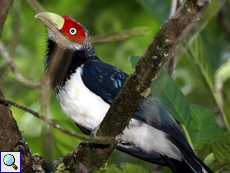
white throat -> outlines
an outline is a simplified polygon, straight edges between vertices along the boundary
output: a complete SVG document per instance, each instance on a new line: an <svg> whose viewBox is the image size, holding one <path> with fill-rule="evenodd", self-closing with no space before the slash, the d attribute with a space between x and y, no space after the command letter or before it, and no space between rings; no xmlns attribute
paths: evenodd
<svg viewBox="0 0 230 173"><path fill-rule="evenodd" d="M77 69L76 73L73 73L70 77L70 78L66 83L63 89L61 89L57 95L57 97L64 113L72 119L73 121L82 126L92 130L98 126L104 117L106 113L110 106L110 105L105 102L98 96L89 90L84 84L81 78L82 69L83 65Z"/></svg>

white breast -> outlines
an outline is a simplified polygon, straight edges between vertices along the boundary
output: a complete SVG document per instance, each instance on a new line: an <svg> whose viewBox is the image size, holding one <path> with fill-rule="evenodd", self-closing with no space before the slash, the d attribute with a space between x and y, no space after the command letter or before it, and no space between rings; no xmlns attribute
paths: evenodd
<svg viewBox="0 0 230 173"><path fill-rule="evenodd" d="M81 78L81 74L82 68L78 68L76 72L69 78L71 79L67 81L64 88L60 90L60 91L57 95L57 97L64 113L72 119L73 121L82 126L92 130L98 126L104 117L109 108L110 105L105 102L98 96L89 90L84 84Z"/></svg>
<svg viewBox="0 0 230 173"><path fill-rule="evenodd" d="M57 97L64 113L68 116L75 122L80 125L91 130L96 128L100 123L103 119L110 106L110 105L105 102L98 96L89 90L84 84L81 78L82 68L78 68L76 72L70 78L66 83L64 88L57 94ZM123 141L127 141L141 148L148 153L154 151L178 160L181 160L182 155L180 151L166 138L167 134L155 128L143 123L140 127L138 121L133 119L130 122L130 127L125 129L121 137Z"/></svg>

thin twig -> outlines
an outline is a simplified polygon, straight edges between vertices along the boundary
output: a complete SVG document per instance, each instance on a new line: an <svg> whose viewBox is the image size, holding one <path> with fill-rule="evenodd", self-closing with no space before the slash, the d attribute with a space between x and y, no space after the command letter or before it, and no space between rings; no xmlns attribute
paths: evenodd
<svg viewBox="0 0 230 173"><path fill-rule="evenodd" d="M96 44L101 44L111 42L119 41L134 37L140 36L147 35L150 33L150 29L147 27L136 27L138 28L129 29L113 33L100 35L92 36L91 39L91 43L95 45Z"/></svg>
<svg viewBox="0 0 230 173"><path fill-rule="evenodd" d="M59 125L55 123L54 123L49 119L40 114L29 108L25 106L20 104L7 99L2 97L0 97L0 102L4 104L11 105L23 110L30 113L36 117L44 121L51 126L69 135L79 138L79 139L91 141L95 143L103 144L107 144L108 142L111 138L109 137L96 137L96 138L89 136L81 134L77 134L68 130L65 129Z"/></svg>
<svg viewBox="0 0 230 173"><path fill-rule="evenodd" d="M36 0L26 0L26 1L30 6L36 13L45 12L46 11L42 5Z"/></svg>
<svg viewBox="0 0 230 173"><path fill-rule="evenodd" d="M17 80L21 83L27 87L31 88L35 88L39 87L40 83L37 83L33 82L25 77L25 76L20 73L14 62L7 51L6 50L6 49L3 43L2 42L1 40L0 43L0 53L4 59L7 65L9 65L13 72Z"/></svg>
<svg viewBox="0 0 230 173"><path fill-rule="evenodd" d="M181 124L183 125L181 125L183 129L188 142L194 152L194 148L191 138L185 125Z"/></svg>

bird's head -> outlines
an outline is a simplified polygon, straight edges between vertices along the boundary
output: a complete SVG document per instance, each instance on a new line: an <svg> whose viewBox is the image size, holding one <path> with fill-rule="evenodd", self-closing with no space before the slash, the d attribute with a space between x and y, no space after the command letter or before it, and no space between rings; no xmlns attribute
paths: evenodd
<svg viewBox="0 0 230 173"><path fill-rule="evenodd" d="M38 14L34 17L40 19L46 26L48 30L48 34L49 38L55 42L61 47L65 49L78 50L82 49L81 48L90 44L90 40L88 32L85 28L85 27L75 20L66 15L62 16L60 16L54 13L46 12L42 12Z"/></svg>

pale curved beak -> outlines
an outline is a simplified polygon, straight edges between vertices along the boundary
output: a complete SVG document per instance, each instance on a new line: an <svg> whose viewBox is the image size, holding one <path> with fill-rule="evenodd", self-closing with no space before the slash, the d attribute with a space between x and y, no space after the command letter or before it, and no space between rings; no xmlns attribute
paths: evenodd
<svg viewBox="0 0 230 173"><path fill-rule="evenodd" d="M48 12L42 12L37 14L36 14L35 18L36 18L42 21L46 26L52 30L54 30L54 27L59 30L61 30L64 24L64 20L65 22L64 18L54 13Z"/></svg>

